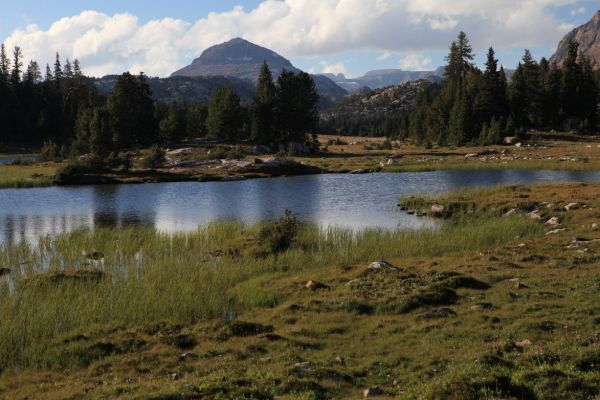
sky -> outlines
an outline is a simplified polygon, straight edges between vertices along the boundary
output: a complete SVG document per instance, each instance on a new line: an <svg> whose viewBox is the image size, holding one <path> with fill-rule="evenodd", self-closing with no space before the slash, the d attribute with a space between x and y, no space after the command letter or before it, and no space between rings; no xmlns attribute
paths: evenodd
<svg viewBox="0 0 600 400"><path fill-rule="evenodd" d="M431 70L443 65L449 44L462 29L472 42L478 65L483 65L488 46L493 46L501 63L508 68L514 68L527 47L536 58L550 57L564 34L589 20L600 8L600 1L558 0L225 0L55 0L51 1L29 0L11 1L1 0L3 11L0 15L0 37L9 49L20 45L27 61L34 59L41 64L52 63L56 52L60 53L62 60L78 58L85 73L94 77L128 71L163 77L188 64L207 48L235 37L241 37L276 51L293 62L295 66L312 73L343 73L348 77L358 77L370 70L393 68L408 70Z"/></svg>

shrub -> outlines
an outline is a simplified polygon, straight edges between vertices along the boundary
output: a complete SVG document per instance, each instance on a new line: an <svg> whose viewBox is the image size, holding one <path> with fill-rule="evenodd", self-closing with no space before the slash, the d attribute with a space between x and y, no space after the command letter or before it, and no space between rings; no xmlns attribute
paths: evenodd
<svg viewBox="0 0 600 400"><path fill-rule="evenodd" d="M271 252L278 252L286 250L290 246L297 235L298 231L298 223L296 217L291 211L286 209L283 216L277 220L270 223L262 227L259 233L259 240L262 244L266 245Z"/></svg>
<svg viewBox="0 0 600 400"><path fill-rule="evenodd" d="M59 150L57 145L52 141L48 141L43 143L40 153L38 157L39 161L55 161L59 159Z"/></svg>
<svg viewBox="0 0 600 400"><path fill-rule="evenodd" d="M58 184L66 184L77 183L77 177L82 174L98 172L103 170L104 166L101 160L95 159L90 159L88 160L73 160L60 167L55 174L55 182Z"/></svg>
<svg viewBox="0 0 600 400"><path fill-rule="evenodd" d="M143 158L142 163L143 167L148 169L152 169L157 168L163 165L166 159L165 156L165 151L155 144L150 150L148 154Z"/></svg>

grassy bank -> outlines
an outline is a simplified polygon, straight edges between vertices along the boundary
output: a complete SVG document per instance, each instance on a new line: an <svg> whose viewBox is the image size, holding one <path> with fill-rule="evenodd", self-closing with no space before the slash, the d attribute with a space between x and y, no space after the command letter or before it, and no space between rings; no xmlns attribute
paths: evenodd
<svg viewBox="0 0 600 400"><path fill-rule="evenodd" d="M264 234L266 225L215 224L187 234L165 235L145 228L85 231L42 240L36 248L25 244L0 248L0 264L13 270L1 278L0 291L0 398L30 398L43 391L47 398L214 398L297 399L360 398L365 388L378 386L384 398L467 399L492 398L546 399L592 399L600 393L598 321L600 313L597 303L600 232L594 223L600 222L600 185L571 185L519 186L461 191L433 198L413 198L415 205L439 204L455 211L439 229L398 232L371 230L356 233L335 229L323 231L303 224L288 249L269 245L277 233ZM382 258L398 268L369 270L369 263ZM558 225L545 224L553 217ZM566 211L566 204L580 203ZM532 210L541 218L530 218Z"/></svg>
<svg viewBox="0 0 600 400"><path fill-rule="evenodd" d="M54 176L56 172L56 165L52 164L36 164L32 165L0 165L0 189L11 188L21 188L36 187L51 186L54 182Z"/></svg>

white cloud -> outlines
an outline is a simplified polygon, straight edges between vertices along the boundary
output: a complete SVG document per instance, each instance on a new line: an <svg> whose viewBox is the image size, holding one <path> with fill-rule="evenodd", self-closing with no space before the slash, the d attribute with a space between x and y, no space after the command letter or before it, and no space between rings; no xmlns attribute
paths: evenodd
<svg viewBox="0 0 600 400"><path fill-rule="evenodd" d="M571 10L571 15L573 16L582 15L586 13L587 11L585 7L581 7Z"/></svg>
<svg viewBox="0 0 600 400"><path fill-rule="evenodd" d="M60 19L46 29L33 24L13 32L5 41L8 46L21 45L26 57L37 59L41 63L52 62L54 53L58 50L63 58L79 58L86 73L96 75L121 72L125 70L163 76L187 64L209 46L239 36L277 51L287 57L307 57L328 55L353 50L380 51L382 55L445 50L457 31L464 30L472 40L476 52L483 52L489 46L503 48L554 45L570 27L554 15L550 6L567 5L577 6L578 0L433 0L265 0L258 7L246 11L241 5L227 12L211 13L201 20L190 22L171 18L142 22L131 13L108 15L93 11L85 11L77 15ZM409 58L404 61L407 65L416 61Z"/></svg>
<svg viewBox="0 0 600 400"><path fill-rule="evenodd" d="M381 55L377 57L377 61L382 61L387 59L393 54L389 51L383 51Z"/></svg>
<svg viewBox="0 0 600 400"><path fill-rule="evenodd" d="M399 60L398 64L400 68L404 70L423 71L431 69L432 60L424 55L417 53L409 53L404 56Z"/></svg>
<svg viewBox="0 0 600 400"><path fill-rule="evenodd" d="M347 69L344 63L326 64L328 63L322 62L321 63L323 66L322 71L323 73L342 74L347 74Z"/></svg>

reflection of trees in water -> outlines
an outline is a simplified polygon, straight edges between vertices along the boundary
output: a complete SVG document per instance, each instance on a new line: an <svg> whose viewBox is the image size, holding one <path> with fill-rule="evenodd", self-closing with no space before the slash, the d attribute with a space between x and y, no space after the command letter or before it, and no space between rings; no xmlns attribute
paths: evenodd
<svg viewBox="0 0 600 400"><path fill-rule="evenodd" d="M35 243L41 237L47 235L59 234L90 226L91 221L89 215L71 215L67 214L53 215L11 215L4 215L0 220L0 244L15 245L25 239Z"/></svg>
<svg viewBox="0 0 600 400"><path fill-rule="evenodd" d="M154 226L155 222L160 193L162 192L161 185L136 186L118 185L99 185L91 187L93 191L94 213L94 227L114 227L137 226L145 225Z"/></svg>

